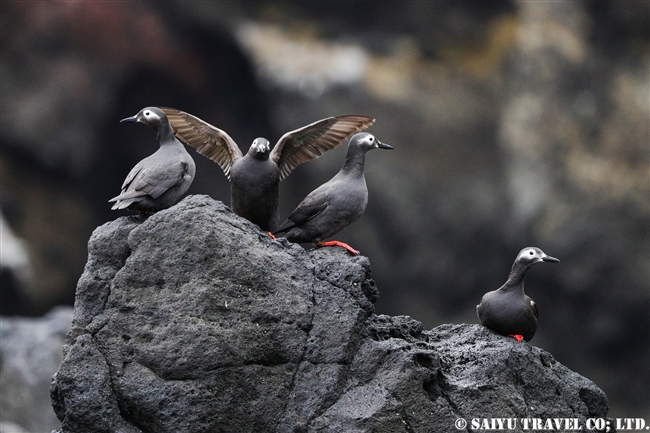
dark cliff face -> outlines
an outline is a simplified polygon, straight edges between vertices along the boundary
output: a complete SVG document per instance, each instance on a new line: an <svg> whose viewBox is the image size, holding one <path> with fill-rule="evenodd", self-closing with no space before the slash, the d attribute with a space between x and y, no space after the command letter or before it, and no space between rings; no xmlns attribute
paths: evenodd
<svg viewBox="0 0 650 433"><path fill-rule="evenodd" d="M51 385L52 402L64 432L233 432L237 431L320 432L332 431L415 432L454 431L454 421L460 417L553 417L572 418L605 417L609 406L605 394L590 381L563 366L544 350L495 334L477 325L444 325L425 332L421 323L405 316L375 316L373 304L379 296L366 256L351 257L340 247L306 251L298 245L276 241L208 196L190 196L174 207L147 217L121 217L96 229L90 241L88 262L77 287L73 324L64 348L65 358Z"/></svg>

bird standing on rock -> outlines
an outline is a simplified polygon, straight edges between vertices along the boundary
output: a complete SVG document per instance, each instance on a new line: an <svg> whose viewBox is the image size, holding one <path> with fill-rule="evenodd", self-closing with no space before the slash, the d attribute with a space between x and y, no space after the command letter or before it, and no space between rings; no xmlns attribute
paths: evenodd
<svg viewBox="0 0 650 433"><path fill-rule="evenodd" d="M393 149L392 146L382 143L369 133L358 133L351 138L343 167L331 180L317 188L306 197L289 216L287 220L275 231L274 235L282 234L289 241L299 243L314 243L318 246L342 246L355 256L360 253L348 245L338 241L323 242L323 240L334 235L362 216L367 206L368 194L364 173L364 167L366 152L372 149Z"/></svg>
<svg viewBox="0 0 650 433"><path fill-rule="evenodd" d="M558 259L546 255L541 249L534 247L527 247L520 251L512 267L509 277L505 284L498 289L487 293L483 296L480 303L477 307L477 313L482 325L501 334L515 337L519 341L523 340L530 341L533 337L537 328L538 309L534 301L524 293L524 280L527 272L534 264L543 262L560 263Z"/></svg>
<svg viewBox="0 0 650 433"><path fill-rule="evenodd" d="M353 134L367 128L374 122L373 118L357 115L349 115L326 118L284 134L272 149L268 140L260 137L254 140L247 154L243 155L236 143L227 133L188 113L172 108L163 108L176 134L179 139L219 165L231 182L231 207L235 213L258 225L262 230L272 231L277 228L279 221L279 182L286 178L294 168L303 163L319 157L325 152L336 147Z"/></svg>
<svg viewBox="0 0 650 433"><path fill-rule="evenodd" d="M195 176L195 163L181 142L176 139L171 126L165 113L156 107L145 107L134 116L123 119L119 122L140 122L152 127L156 132L160 147L155 153L140 161L128 174L122 186L121 194L108 201L115 202L111 209L128 209L138 211L142 213L155 212L170 207L187 191Z"/></svg>

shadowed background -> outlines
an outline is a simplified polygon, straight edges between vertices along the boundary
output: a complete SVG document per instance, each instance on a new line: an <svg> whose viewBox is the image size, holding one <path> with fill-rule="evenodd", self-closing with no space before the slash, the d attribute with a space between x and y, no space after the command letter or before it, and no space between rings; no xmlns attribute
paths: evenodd
<svg viewBox="0 0 650 433"><path fill-rule="evenodd" d="M457 1L409 2L248 2L3 2L1 16L1 198L2 260L0 313L5 316L40 316L59 304L73 305L75 285L86 260L86 243L94 227L128 213L111 211L107 200L116 195L131 166L157 149L151 128L117 123L148 105L179 107L228 132L245 152L254 138L262 136L275 143L283 133L331 115L364 114L378 119L369 131L396 150L368 154L366 169L370 198L365 216L337 236L369 257L381 295L376 307L377 313L410 315L429 328L445 323L477 322L475 307L483 293L502 285L518 252L524 246L537 246L563 263L534 267L527 280L527 292L540 307L540 326L532 343L549 351L563 364L594 381L609 395L612 417L650 417L650 260L649 3L644 1L599 2ZM343 164L344 146L298 168L281 185L281 218L285 218L306 194L333 176ZM191 150L198 172L189 194L206 194L229 204L229 183L217 165ZM2 405L10 405L11 396L3 390ZM3 411L2 420L20 422Z"/></svg>

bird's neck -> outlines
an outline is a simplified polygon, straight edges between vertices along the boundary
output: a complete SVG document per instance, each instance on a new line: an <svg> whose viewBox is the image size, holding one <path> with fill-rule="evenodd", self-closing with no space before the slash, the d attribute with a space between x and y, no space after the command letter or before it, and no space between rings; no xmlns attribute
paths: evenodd
<svg viewBox="0 0 650 433"><path fill-rule="evenodd" d="M175 144L176 142L175 136L173 130L169 124L160 127L157 131L157 138L161 145L168 144Z"/></svg>
<svg viewBox="0 0 650 433"><path fill-rule="evenodd" d="M346 157L345 162L341 170L341 172L352 175L359 175L363 176L364 170L365 159L366 151L356 148L349 148Z"/></svg>
<svg viewBox="0 0 650 433"><path fill-rule="evenodd" d="M513 266L508 278L505 284L504 283L504 288L519 290L523 292L524 284L524 280L529 267L520 263L516 262Z"/></svg>

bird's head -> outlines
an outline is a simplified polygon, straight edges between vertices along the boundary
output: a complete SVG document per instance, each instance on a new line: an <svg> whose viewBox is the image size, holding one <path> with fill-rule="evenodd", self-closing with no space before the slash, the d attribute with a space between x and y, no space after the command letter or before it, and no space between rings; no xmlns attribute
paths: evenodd
<svg viewBox="0 0 650 433"><path fill-rule="evenodd" d="M366 151L376 148L390 150L388 149L394 149L393 147L387 144L381 142L377 139L371 134L366 132L362 132L356 134L351 138L349 143L349 147L357 147Z"/></svg>
<svg viewBox="0 0 650 433"><path fill-rule="evenodd" d="M558 263L561 261L556 258L546 255L541 249L534 247L528 247L521 250L518 255L515 263L520 263L528 267L541 262Z"/></svg>
<svg viewBox="0 0 650 433"><path fill-rule="evenodd" d="M255 157L259 159L267 159L271 149L269 141L266 138L258 137L253 142L248 152L249 155Z"/></svg>
<svg viewBox="0 0 650 433"><path fill-rule="evenodd" d="M146 107L141 110L134 116L128 117L121 120L122 123L139 122L147 125L152 127L156 129L166 122L168 122L167 117L163 111L156 107Z"/></svg>

